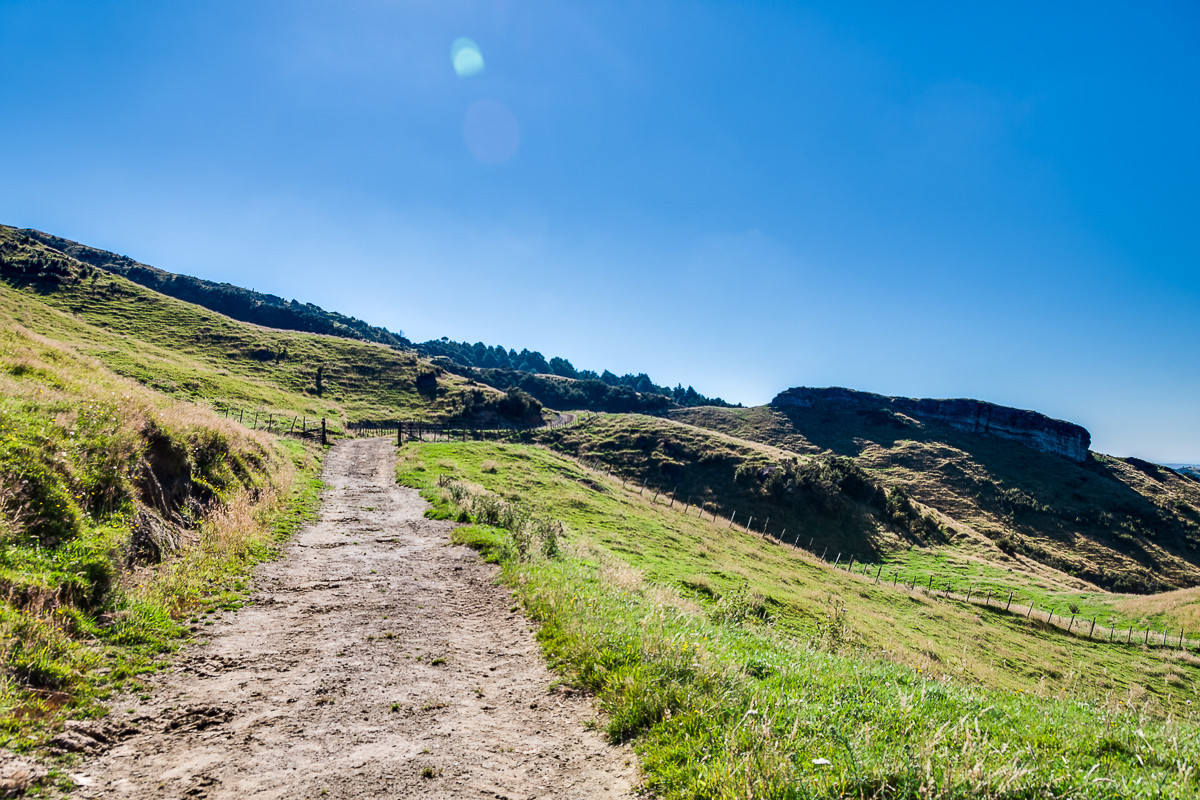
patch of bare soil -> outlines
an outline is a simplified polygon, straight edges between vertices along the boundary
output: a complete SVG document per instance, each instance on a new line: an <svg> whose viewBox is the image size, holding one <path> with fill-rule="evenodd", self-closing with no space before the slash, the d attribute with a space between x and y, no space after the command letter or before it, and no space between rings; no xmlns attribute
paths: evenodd
<svg viewBox="0 0 1200 800"><path fill-rule="evenodd" d="M470 550L448 544L449 523L424 519L425 502L413 491L394 485L394 452L387 439L342 442L328 453L321 519L297 535L284 558L259 570L253 603L210 626L211 641L190 648L147 701L118 705L113 714L138 730L105 737L74 777L81 797L190 798L611 798L628 797L635 773L631 751L608 745L583 725L594 713L585 697L549 688L554 678L543 665L527 619L512 610L512 595L494 584L495 570Z"/></svg>

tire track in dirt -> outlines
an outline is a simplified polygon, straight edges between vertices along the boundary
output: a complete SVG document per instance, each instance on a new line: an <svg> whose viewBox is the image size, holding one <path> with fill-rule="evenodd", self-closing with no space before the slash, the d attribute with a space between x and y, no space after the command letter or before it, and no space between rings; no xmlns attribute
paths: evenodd
<svg viewBox="0 0 1200 800"><path fill-rule="evenodd" d="M548 691L553 677L544 666L527 620L511 611L512 595L494 584L495 570L467 549L449 545L450 523L424 519L425 502L414 491L394 485L394 451L385 438L341 442L327 454L321 519L296 535L283 559L259 569L252 603L216 623L209 642L189 648L146 702L116 703L113 713L135 723L140 731L85 764L75 776L80 797L163 798L402 798L628 798L635 773L631 751L607 745L582 725L593 714L588 699L564 690Z"/></svg>

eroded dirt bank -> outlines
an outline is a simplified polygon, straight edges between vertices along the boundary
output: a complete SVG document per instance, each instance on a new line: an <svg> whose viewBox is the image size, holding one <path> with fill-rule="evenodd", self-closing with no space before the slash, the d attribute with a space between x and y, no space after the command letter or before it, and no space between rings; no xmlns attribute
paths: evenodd
<svg viewBox="0 0 1200 800"><path fill-rule="evenodd" d="M77 773L80 797L176 798L549 798L627 797L634 774L632 753L606 744L582 725L593 713L585 698L547 688L554 679L542 663L526 619L511 611L511 594L493 584L495 571L467 549L448 545L449 524L423 518L424 502L415 492L393 484L393 449L386 439L342 442L328 454L321 517L293 540L284 559L260 569L252 604L209 627L211 641L190 648L147 701L118 704L113 715L135 723L140 731L84 765Z"/></svg>

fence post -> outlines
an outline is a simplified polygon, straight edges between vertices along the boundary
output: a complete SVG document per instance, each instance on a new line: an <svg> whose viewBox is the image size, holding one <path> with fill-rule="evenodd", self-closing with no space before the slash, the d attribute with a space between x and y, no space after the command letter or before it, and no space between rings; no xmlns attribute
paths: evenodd
<svg viewBox="0 0 1200 800"><path fill-rule="evenodd" d="M929 578L929 580L927 586L927 590L931 590L932 584L932 580L933 576L931 572Z"/></svg>
<svg viewBox="0 0 1200 800"><path fill-rule="evenodd" d="M1150 631L1149 626L1145 632L1144 645L1148 645L1149 633Z"/></svg>
<svg viewBox="0 0 1200 800"><path fill-rule="evenodd" d="M1005 611L1007 612L1009 609L1013 595L1013 591L1011 589L1010 592L1007 603L1006 604Z"/></svg>
<svg viewBox="0 0 1200 800"><path fill-rule="evenodd" d="M851 571L854 563L854 557L852 553L848 561L847 572Z"/></svg>
<svg viewBox="0 0 1200 800"><path fill-rule="evenodd" d="M754 517L751 515L745 527L745 529L748 533L752 533L751 527Z"/></svg>
<svg viewBox="0 0 1200 800"><path fill-rule="evenodd" d="M763 533L764 539L768 535L767 532L769 526L770 518L769 516L763 526Z"/></svg>
<svg viewBox="0 0 1200 800"><path fill-rule="evenodd" d="M988 593L986 600L985 598L985 605L991 606L990 605L990 598L992 594L992 590L990 587Z"/></svg>
<svg viewBox="0 0 1200 800"><path fill-rule="evenodd" d="M727 529L731 528L733 524L733 521L736 515L736 509L735 509L729 520L729 524L727 527Z"/></svg>
<svg viewBox="0 0 1200 800"><path fill-rule="evenodd" d="M1029 619L1034 605L1034 604L1031 600L1031 604L1029 609L1027 612L1027 619Z"/></svg>
<svg viewBox="0 0 1200 800"><path fill-rule="evenodd" d="M1067 632L1070 633L1072 628L1075 617L1075 614L1072 614L1071 619L1070 619Z"/></svg>
<svg viewBox="0 0 1200 800"><path fill-rule="evenodd" d="M841 553L839 552L835 561L834 567L836 568L840 562L840 559Z"/></svg>
<svg viewBox="0 0 1200 800"><path fill-rule="evenodd" d="M821 560L824 560L826 556L827 552L827 545L823 550L821 557Z"/></svg>
<svg viewBox="0 0 1200 800"><path fill-rule="evenodd" d="M882 569L883 564L881 563L878 568L874 583L877 584L879 583L879 580Z"/></svg>
<svg viewBox="0 0 1200 800"><path fill-rule="evenodd" d="M323 417L321 421L321 443L324 447L327 443L326 420L327 419Z"/></svg>
<svg viewBox="0 0 1200 800"><path fill-rule="evenodd" d="M966 602L969 603L970 601L973 590L973 585L969 585L967 599L966 597Z"/></svg>

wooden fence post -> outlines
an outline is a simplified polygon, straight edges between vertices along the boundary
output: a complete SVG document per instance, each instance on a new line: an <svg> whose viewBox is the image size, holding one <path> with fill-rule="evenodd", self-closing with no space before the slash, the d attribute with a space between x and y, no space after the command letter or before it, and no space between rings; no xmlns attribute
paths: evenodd
<svg viewBox="0 0 1200 800"><path fill-rule="evenodd" d="M324 447L327 443L326 418L323 417L321 421L321 443Z"/></svg>
<svg viewBox="0 0 1200 800"><path fill-rule="evenodd" d="M1075 614L1072 614L1071 618L1068 625L1068 631L1067 629L1068 634L1070 633L1072 628L1075 617Z"/></svg>
<svg viewBox="0 0 1200 800"><path fill-rule="evenodd" d="M736 515L736 508L733 513L729 519L729 523L727 527L727 529L731 528L733 524L733 521Z"/></svg>
<svg viewBox="0 0 1200 800"><path fill-rule="evenodd" d="M879 583L879 579L881 574L883 564L881 563L878 568L874 583L877 584Z"/></svg>
<svg viewBox="0 0 1200 800"><path fill-rule="evenodd" d="M834 567L836 568L840 562L841 553L839 552L835 561Z"/></svg>
<svg viewBox="0 0 1200 800"><path fill-rule="evenodd" d="M992 594L992 590L990 587L988 593L987 597L984 604L990 606L990 598Z"/></svg>
<svg viewBox="0 0 1200 800"><path fill-rule="evenodd" d="M1006 604L1005 611L1007 612L1009 609L1013 595L1013 591L1011 589L1010 592L1007 603Z"/></svg>
<svg viewBox="0 0 1200 800"><path fill-rule="evenodd" d="M851 555L848 562L847 571L851 571L854 563L854 557L852 553Z"/></svg>

